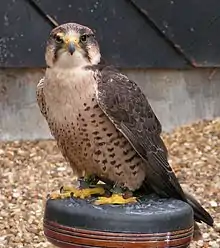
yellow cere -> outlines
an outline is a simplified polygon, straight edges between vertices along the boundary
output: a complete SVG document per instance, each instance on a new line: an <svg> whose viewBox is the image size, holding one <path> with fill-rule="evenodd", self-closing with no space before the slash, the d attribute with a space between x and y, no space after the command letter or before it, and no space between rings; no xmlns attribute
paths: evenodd
<svg viewBox="0 0 220 248"><path fill-rule="evenodd" d="M79 39L72 35L68 35L64 38L64 42L67 44L71 43L72 41L74 44L74 45L79 47L79 43L78 45L79 41Z"/></svg>

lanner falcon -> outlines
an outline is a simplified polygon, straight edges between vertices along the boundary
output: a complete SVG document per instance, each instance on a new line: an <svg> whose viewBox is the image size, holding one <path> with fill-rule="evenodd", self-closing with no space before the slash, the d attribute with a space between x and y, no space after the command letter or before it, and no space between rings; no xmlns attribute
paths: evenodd
<svg viewBox="0 0 220 248"><path fill-rule="evenodd" d="M52 30L48 41L45 55L47 66L45 76L39 83L37 87L37 98L40 109L47 121L52 134L55 138L63 155L70 164L77 178L95 176L107 182L111 182L116 187L126 191L133 192L141 188L146 189L150 188L161 197L173 197L189 203L194 210L195 221L202 221L213 227L213 219L199 203L183 191L173 171L168 162L166 148L160 136L161 132L161 124L155 115L144 94L137 84L121 73L115 68L102 62L99 46L92 30L87 27L73 23L66 23ZM121 194L113 194L112 197L101 197L96 202L100 204L109 203L123 203L135 201L135 197L126 198ZM73 188L74 195L82 198L94 193L103 193L100 187L88 189Z"/></svg>

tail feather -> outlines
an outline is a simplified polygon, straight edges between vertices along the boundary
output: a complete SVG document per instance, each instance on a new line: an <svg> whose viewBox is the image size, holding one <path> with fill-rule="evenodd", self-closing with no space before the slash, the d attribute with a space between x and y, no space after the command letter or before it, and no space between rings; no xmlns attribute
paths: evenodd
<svg viewBox="0 0 220 248"><path fill-rule="evenodd" d="M184 192L186 196L188 204L193 208L194 213L194 217L195 221L199 222L203 222L207 224L208 225L213 227L214 222L212 217L211 216L201 205L193 196L185 192Z"/></svg>

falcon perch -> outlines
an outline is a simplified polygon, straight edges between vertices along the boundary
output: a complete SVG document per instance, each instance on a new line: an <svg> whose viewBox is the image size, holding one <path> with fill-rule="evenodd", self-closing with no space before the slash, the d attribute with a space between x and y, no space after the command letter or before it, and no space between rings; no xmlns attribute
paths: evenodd
<svg viewBox="0 0 220 248"><path fill-rule="evenodd" d="M99 46L91 29L75 23L66 23L52 30L48 41L45 55L47 66L45 76L39 83L37 87L37 98L40 109L47 121L52 134L55 138L62 153L69 163L77 177L94 176L112 184L123 191L135 191L141 188L146 189L150 188L161 197L173 197L188 202L194 209L195 220L199 222L203 221L209 225L213 226L213 219L197 201L183 191L173 171L168 162L166 148L160 136L161 132L161 125L149 104L145 96L136 83L130 80L113 67L102 63ZM130 200L121 198L117 194L113 194L113 203L118 201L122 203ZM111 197L98 199L102 203L111 202ZM88 191L79 190L84 197L89 196ZM97 187L97 192L102 194ZM132 203L135 198L130 198Z"/></svg>

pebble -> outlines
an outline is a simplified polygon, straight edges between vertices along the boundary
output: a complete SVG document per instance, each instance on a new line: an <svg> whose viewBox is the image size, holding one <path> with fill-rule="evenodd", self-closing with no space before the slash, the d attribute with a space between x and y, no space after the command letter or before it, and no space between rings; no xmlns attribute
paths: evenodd
<svg viewBox="0 0 220 248"><path fill-rule="evenodd" d="M43 234L42 223L46 195L52 191L60 188L63 185L65 177L65 184L71 185L72 179L71 169L64 160L53 140L45 140L41 141L30 141L0 142L0 188L1 192L0 197L0 248L56 248L47 241ZM210 120L205 120L178 128L169 134L164 133L163 138L167 146L169 153L169 159L184 189L195 196L198 201L211 213L215 221L215 229L211 228L204 224L200 224L204 239L196 242L192 242L190 248L220 248L220 207L218 203L220 202L220 139L220 119Z"/></svg>
<svg viewBox="0 0 220 248"><path fill-rule="evenodd" d="M220 223L215 223L215 230L216 232L220 232Z"/></svg>
<svg viewBox="0 0 220 248"><path fill-rule="evenodd" d="M216 201L212 200L211 199L210 204L212 207L217 207L218 205L218 203Z"/></svg>

